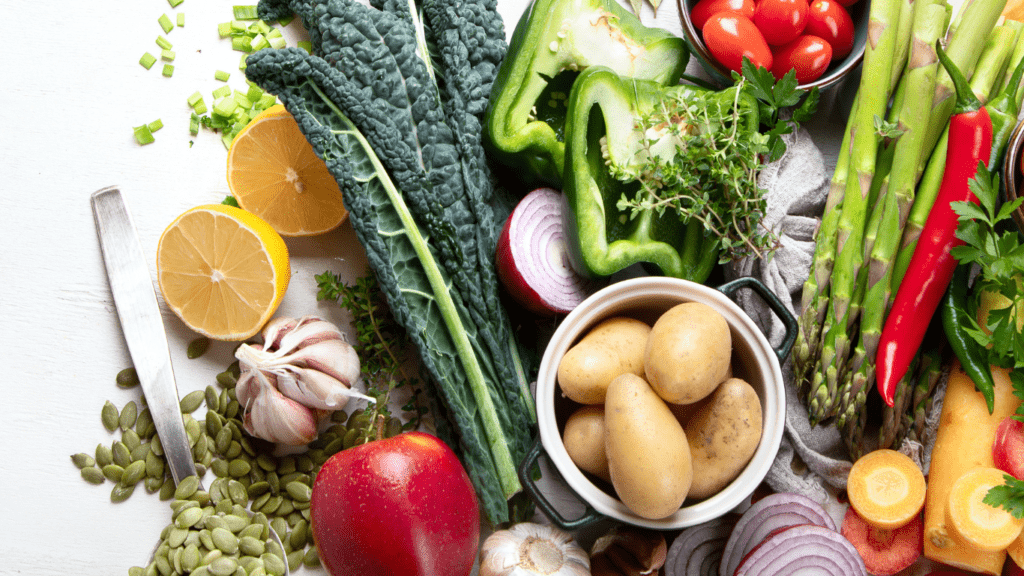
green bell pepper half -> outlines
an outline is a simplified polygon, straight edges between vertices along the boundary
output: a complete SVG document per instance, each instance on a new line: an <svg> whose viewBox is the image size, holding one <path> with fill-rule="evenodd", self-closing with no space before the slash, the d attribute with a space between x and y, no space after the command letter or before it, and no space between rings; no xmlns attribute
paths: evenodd
<svg viewBox="0 0 1024 576"><path fill-rule="evenodd" d="M492 155L503 163L518 169L523 181L544 182L557 186L561 185L565 159L563 135L567 97L578 72L594 65L604 65L622 75L652 80L662 84L676 84L682 76L689 59L689 50L684 40L661 29L644 26L636 16L623 8L614 0L534 0L517 24L493 86L485 121L486 142Z"/></svg>
<svg viewBox="0 0 1024 576"><path fill-rule="evenodd" d="M606 67L591 67L579 75L569 97L569 115L566 125L566 164L564 192L567 200L567 245L574 268L590 276L607 276L637 263L653 264L664 275L704 282L717 264L721 250L719 240L707 233L702 224L694 219L684 222L676 212L647 210L632 218L628 212L617 209L620 197L635 198L642 192L640 182L622 177L643 162L640 139L651 136L635 130L639 120L664 102L707 92L704 88L683 84L664 86L656 82L622 77ZM715 98L739 103L741 131L752 134L758 130L758 108L756 99L743 91L737 98L735 86L716 93ZM664 138L651 148L660 158L671 158L680 142L676 137Z"/></svg>

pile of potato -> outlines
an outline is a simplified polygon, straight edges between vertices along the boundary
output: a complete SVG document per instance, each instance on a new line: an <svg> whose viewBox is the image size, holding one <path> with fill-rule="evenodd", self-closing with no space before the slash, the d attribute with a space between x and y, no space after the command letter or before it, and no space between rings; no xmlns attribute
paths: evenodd
<svg viewBox="0 0 1024 576"><path fill-rule="evenodd" d="M561 358L556 379L564 395L582 405L567 419L562 440L571 459L581 469L609 481L622 502L634 513L646 519L662 519L675 513L687 498L698 500L714 495L740 474L756 450L762 433L762 410L756 391L744 380L731 377L732 342L730 329L724 317L710 306L693 301L674 306L659 317L653 326L629 317L613 317L600 322Z"/></svg>

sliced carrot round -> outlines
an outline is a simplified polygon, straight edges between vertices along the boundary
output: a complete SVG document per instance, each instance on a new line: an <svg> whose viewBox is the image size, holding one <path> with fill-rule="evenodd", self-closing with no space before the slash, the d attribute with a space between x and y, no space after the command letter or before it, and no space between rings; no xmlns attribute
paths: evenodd
<svg viewBox="0 0 1024 576"><path fill-rule="evenodd" d="M924 505L926 489L925 479L919 467L907 456L893 450L883 449L868 453L855 462L849 474L847 488L850 504L865 521L878 528L891 530L905 525L918 515Z"/></svg>
<svg viewBox="0 0 1024 576"><path fill-rule="evenodd" d="M996 468L986 467L979 467L966 472L954 483L950 491L946 508L946 520L968 544L982 552L996 552L1007 549L1015 540L1019 538L1024 527L1024 519L1014 518L1006 509L993 507L983 501L990 489L1004 483L1004 472Z"/></svg>

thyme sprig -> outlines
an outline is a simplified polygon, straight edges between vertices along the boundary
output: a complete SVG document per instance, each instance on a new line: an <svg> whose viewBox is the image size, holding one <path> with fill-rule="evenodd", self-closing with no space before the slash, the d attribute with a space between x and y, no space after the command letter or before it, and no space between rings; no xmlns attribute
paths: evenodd
<svg viewBox="0 0 1024 576"><path fill-rule="evenodd" d="M357 279L354 284L347 284L341 280L340 276L329 271L315 276L318 288L317 301L335 301L351 314L357 341L353 345L360 359L362 372L368 395L374 397L376 402L366 408L370 424L366 434L371 434L381 421L392 418L388 404L392 394L396 389L405 388L410 389L410 400L401 407L406 420L401 429L408 430L417 428L428 409L423 398L423 387L419 377L407 375L406 370L412 348L405 331L395 320L374 275L368 270L365 275Z"/></svg>

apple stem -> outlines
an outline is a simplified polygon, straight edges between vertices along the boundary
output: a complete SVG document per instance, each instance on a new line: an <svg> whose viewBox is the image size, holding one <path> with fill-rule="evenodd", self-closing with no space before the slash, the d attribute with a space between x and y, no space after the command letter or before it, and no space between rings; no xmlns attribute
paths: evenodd
<svg viewBox="0 0 1024 576"><path fill-rule="evenodd" d="M385 434L385 428L386 420L384 414L378 414L376 418L374 429L374 440L380 440L384 438Z"/></svg>

